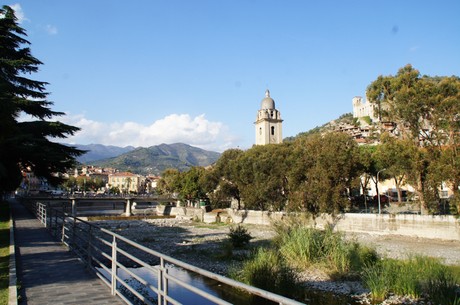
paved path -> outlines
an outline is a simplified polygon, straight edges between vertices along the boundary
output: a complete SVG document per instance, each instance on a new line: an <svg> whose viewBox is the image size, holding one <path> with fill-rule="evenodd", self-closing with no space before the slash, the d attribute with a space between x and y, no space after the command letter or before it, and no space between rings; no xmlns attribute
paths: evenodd
<svg viewBox="0 0 460 305"><path fill-rule="evenodd" d="M65 304L70 305L78 304L93 305L113 304L111 305L125 304L120 298L111 295L110 290L98 277L86 269L82 262L62 245L54 240L42 224L19 203L11 202L14 222L18 278L20 289L19 293L20 297L19 305Z"/></svg>

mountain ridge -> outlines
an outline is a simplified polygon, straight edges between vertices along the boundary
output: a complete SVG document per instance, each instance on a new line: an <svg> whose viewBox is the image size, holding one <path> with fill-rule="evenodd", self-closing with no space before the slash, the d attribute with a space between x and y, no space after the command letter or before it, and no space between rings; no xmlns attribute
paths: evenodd
<svg viewBox="0 0 460 305"><path fill-rule="evenodd" d="M183 143L163 144L147 147L139 147L135 148L131 146L123 148L113 146L108 150L113 153L117 151L129 150L128 151L102 159L91 160L87 157L84 163L88 165L92 165L102 167L110 167L115 168L121 171L129 171L137 174L148 175L158 175L168 168L174 168L180 171L184 171L194 166L207 166L215 163L220 156L220 153L206 150ZM80 146L76 145L77 148L85 149L84 145ZM97 148L104 150L99 146L94 146Z"/></svg>

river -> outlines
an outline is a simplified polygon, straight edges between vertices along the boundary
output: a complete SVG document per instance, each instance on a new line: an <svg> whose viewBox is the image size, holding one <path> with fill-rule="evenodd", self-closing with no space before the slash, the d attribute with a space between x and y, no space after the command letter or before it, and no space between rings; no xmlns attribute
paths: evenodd
<svg viewBox="0 0 460 305"><path fill-rule="evenodd" d="M233 304L244 305L270 305L275 303L256 297L252 297L244 292L220 283L214 280L206 278L200 275L196 275L180 268L172 266L168 266L168 272L169 274L210 294L225 300ZM361 303L349 296L337 295L329 292L315 291L305 291L305 293L297 298L298 301L311 305L357 305ZM188 304L211 305L215 303L202 297L175 283L170 281L168 288L168 295L183 304ZM131 277L127 272L119 269L118 276L136 288L136 290L156 304L156 294L150 289L142 285ZM157 285L157 275L146 268L143 267L139 268L129 268L130 271L141 277L156 287ZM120 288L122 284L118 284L119 289L130 295L127 289ZM107 279L109 275L102 269L98 269L103 273ZM143 304L139 303L132 302L135 304Z"/></svg>

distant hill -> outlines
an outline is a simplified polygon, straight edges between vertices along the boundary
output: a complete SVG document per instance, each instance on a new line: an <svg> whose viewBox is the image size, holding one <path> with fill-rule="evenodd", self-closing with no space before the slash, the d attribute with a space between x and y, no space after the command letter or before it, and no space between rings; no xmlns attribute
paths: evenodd
<svg viewBox="0 0 460 305"><path fill-rule="evenodd" d="M220 156L220 153L205 150L182 143L177 143L173 144L163 144L146 148L137 148L133 150L112 158L90 162L87 164L103 167L112 167L122 171L128 171L139 174L145 175L149 174L158 175L168 168L174 168L183 171L195 166L207 166L216 162Z"/></svg>
<svg viewBox="0 0 460 305"><path fill-rule="evenodd" d="M115 157L120 155L131 151L136 148L132 146L123 147L111 146L107 146L100 144L95 144L83 145L75 144L74 146L79 149L87 151L86 153L77 158L77 161L81 163L86 164L93 161L105 159Z"/></svg>

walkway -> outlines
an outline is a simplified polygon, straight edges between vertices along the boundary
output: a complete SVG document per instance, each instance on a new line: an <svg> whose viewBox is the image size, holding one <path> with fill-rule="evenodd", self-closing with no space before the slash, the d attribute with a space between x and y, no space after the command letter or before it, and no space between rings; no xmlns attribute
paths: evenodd
<svg viewBox="0 0 460 305"><path fill-rule="evenodd" d="M107 304L116 305L126 304L118 297L112 296L109 288L95 275L86 269L81 261L58 242L54 240L40 222L19 203L12 202L11 207L14 219L18 284L21 288L18 294L20 296L19 305L28 305L58 304L75 305L79 304L92 305L100 305Z"/></svg>

